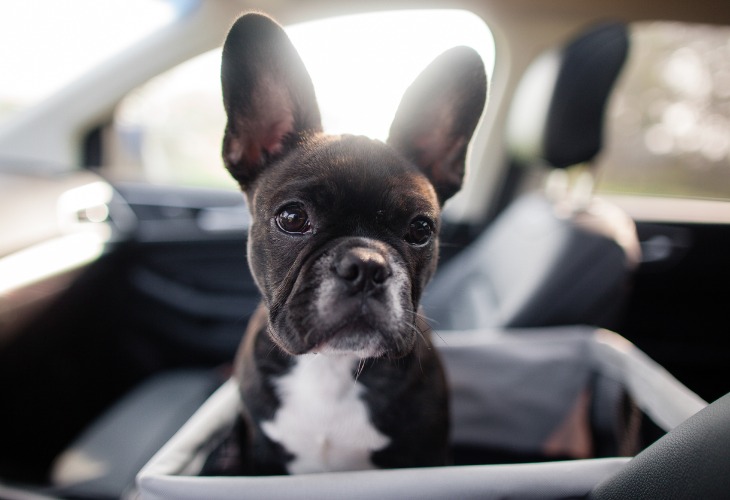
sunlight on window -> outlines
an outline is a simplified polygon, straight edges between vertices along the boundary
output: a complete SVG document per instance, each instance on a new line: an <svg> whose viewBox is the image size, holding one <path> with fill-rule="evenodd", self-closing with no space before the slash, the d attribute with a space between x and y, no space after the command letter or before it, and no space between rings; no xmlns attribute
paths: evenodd
<svg viewBox="0 0 730 500"><path fill-rule="evenodd" d="M359 134L382 140L387 138L389 126L404 91L422 70L443 51L458 45L469 45L482 54L489 76L494 66L494 43L490 31L480 18L466 11L435 11L431 10L375 13L332 18L295 25L286 28L313 80L326 132ZM135 90L119 107L115 120L117 139L114 166L136 164L150 181L201 185L232 186L232 181L223 168L220 156L220 145L225 122L219 78L221 52L219 48L186 62Z"/></svg>
<svg viewBox="0 0 730 500"><path fill-rule="evenodd" d="M0 88L0 121L14 112L39 101L97 64L171 21L176 14L175 5L168 1L132 0L117 1L81 0L50 1L46 0L3 0L0 4L0 66L2 73L2 84Z"/></svg>
<svg viewBox="0 0 730 500"><path fill-rule="evenodd" d="M292 26L287 31L309 70L322 112L325 130L330 133L357 133L384 140L400 99L406 88L431 61L447 49L460 45L471 46L480 52L490 76L494 65L494 42L488 29L482 20L474 14L464 11L396 11L335 18Z"/></svg>

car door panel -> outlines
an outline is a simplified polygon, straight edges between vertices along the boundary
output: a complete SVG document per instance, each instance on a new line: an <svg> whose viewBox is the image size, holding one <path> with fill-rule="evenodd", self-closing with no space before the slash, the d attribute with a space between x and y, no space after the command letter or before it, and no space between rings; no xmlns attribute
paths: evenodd
<svg viewBox="0 0 730 500"><path fill-rule="evenodd" d="M727 320L727 308L730 303L730 266L727 259L730 254L730 225L722 224L637 222L637 228L644 253L644 260L635 276L631 298L627 308L625 318L618 331L631 340L706 400L712 401L730 391L730 352L727 348L727 337L730 331Z"/></svg>

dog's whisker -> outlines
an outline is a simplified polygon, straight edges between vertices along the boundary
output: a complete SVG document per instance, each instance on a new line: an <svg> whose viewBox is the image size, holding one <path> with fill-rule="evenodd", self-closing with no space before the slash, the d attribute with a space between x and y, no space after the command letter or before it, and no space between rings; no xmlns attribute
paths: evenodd
<svg viewBox="0 0 730 500"><path fill-rule="evenodd" d="M419 311L408 311L414 314L417 318L422 320L429 328L429 330L432 330L431 325L435 323L438 324L438 322L436 319L426 315L422 310L417 310Z"/></svg>
<svg viewBox="0 0 730 500"><path fill-rule="evenodd" d="M416 327L414 327L414 329L423 341L427 344L428 340L426 336L420 328Z"/></svg>
<svg viewBox="0 0 730 500"><path fill-rule="evenodd" d="M272 343L267 352L267 357L270 357L272 354L277 348L278 347L277 344L273 343Z"/></svg>
<svg viewBox="0 0 730 500"><path fill-rule="evenodd" d="M445 338L440 335L438 331L431 327L430 323L431 319L430 319L419 311L415 311L416 317L421 319L424 323L426 330L429 334L435 335L444 345L449 345Z"/></svg>
<svg viewBox="0 0 730 500"><path fill-rule="evenodd" d="M358 365L358 367L354 378L355 382L357 382L365 367L366 358L360 358Z"/></svg>
<svg viewBox="0 0 730 500"><path fill-rule="evenodd" d="M444 337L439 334L436 330L431 330L432 334L436 336L444 345L448 345L448 343Z"/></svg>
<svg viewBox="0 0 730 500"><path fill-rule="evenodd" d="M422 363L420 354L418 353L417 353L416 357L417 363L418 361L420 371L422 375L425 375L425 371L424 371Z"/></svg>

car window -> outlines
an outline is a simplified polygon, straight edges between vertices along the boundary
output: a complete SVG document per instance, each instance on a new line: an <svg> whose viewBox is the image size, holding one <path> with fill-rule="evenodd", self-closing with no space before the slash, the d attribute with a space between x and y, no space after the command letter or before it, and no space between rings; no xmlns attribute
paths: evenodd
<svg viewBox="0 0 730 500"><path fill-rule="evenodd" d="M384 140L401 95L419 72L441 52L456 45L470 45L480 52L490 75L494 64L494 43L490 31L480 18L468 11L412 11L375 13L334 18L294 25L286 28L313 79L325 130L330 133L357 133ZM220 147L225 121L219 79L221 51L216 49L172 69L133 91L117 108L112 129L108 171L118 178L137 174L152 182L234 187L220 160Z"/></svg>
<svg viewBox="0 0 730 500"><path fill-rule="evenodd" d="M634 25L631 29L632 40L630 58L609 108L606 147L598 166L600 174L599 191L603 193L724 200L730 200L730 27L695 25L670 22L652 22Z"/></svg>
<svg viewBox="0 0 730 500"><path fill-rule="evenodd" d="M170 0L70 0L59 2L44 0L3 0L0 4L0 66L2 73L0 89L0 124L16 113L38 102L107 58L170 22L181 13L182 2Z"/></svg>

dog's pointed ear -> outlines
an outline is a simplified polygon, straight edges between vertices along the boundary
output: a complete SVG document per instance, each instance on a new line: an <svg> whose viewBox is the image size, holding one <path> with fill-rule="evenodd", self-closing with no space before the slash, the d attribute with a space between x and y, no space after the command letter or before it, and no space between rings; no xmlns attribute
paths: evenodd
<svg viewBox="0 0 730 500"><path fill-rule="evenodd" d="M442 204L460 189L463 181L467 148L485 105L487 92L487 79L482 59L474 49L466 47L456 47L441 54L422 72L404 94L390 129L388 143L420 168L431 181Z"/></svg>
<svg viewBox="0 0 730 500"><path fill-rule="evenodd" d="M245 191L268 164L285 153L304 136L322 131L320 114L311 80L299 55L280 25L267 16L255 12L240 17L231 28L224 44L221 69L221 79L224 105L227 116L222 155L225 166Z"/></svg>

